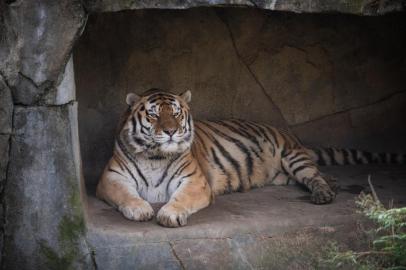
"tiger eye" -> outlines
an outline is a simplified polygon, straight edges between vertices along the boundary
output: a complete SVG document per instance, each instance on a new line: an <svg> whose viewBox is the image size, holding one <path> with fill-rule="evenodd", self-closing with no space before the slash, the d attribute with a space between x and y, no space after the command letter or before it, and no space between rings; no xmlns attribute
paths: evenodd
<svg viewBox="0 0 406 270"><path fill-rule="evenodd" d="M147 118L154 119L158 118L157 117L157 114L156 114L152 112L146 111L146 114Z"/></svg>
<svg viewBox="0 0 406 270"><path fill-rule="evenodd" d="M151 116L147 115L146 119L150 122L153 122L157 120L157 117L155 116Z"/></svg>

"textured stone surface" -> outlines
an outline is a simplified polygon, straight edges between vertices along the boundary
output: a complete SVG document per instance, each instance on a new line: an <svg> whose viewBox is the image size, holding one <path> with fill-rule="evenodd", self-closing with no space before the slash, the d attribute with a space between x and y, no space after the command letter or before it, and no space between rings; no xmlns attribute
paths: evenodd
<svg viewBox="0 0 406 270"><path fill-rule="evenodd" d="M0 155L1 153L0 160L0 192L3 192L4 182L6 178L6 171L9 159L9 141L10 135L0 135Z"/></svg>
<svg viewBox="0 0 406 270"><path fill-rule="evenodd" d="M98 239L91 243L95 249L97 269L146 269L144 270L153 269L181 269L181 265L174 255L169 242L147 243L149 242L130 241L128 237L123 235L119 238L115 238L116 242L112 242L109 235L103 236L105 235L100 234Z"/></svg>
<svg viewBox="0 0 406 270"><path fill-rule="evenodd" d="M13 93L16 103L20 103L28 105L38 103L57 104L60 102L56 98L57 94L52 94L52 92L57 92L57 87L63 79L64 70L65 66L69 59L71 50L85 23L86 19L86 14L80 1L74 1L66 0L62 1L42 0L37 0L33 1L16 1L11 3L8 7L12 18L11 22L17 39L14 45L18 47L18 61L9 64L18 66L16 77L13 83Z"/></svg>
<svg viewBox="0 0 406 270"><path fill-rule="evenodd" d="M19 52L20 47L17 41L18 40L16 31L16 17L12 15L12 11L7 5L6 1L0 1L0 37L0 74L3 80L6 80L6 78L11 81L15 80L18 72Z"/></svg>
<svg viewBox="0 0 406 270"><path fill-rule="evenodd" d="M47 92L47 95L43 97L44 102L48 104L63 105L75 100L76 92L74 73L73 64L73 59L71 55L68 62L65 67L64 71L62 75L62 79L57 87L55 91L51 91Z"/></svg>
<svg viewBox="0 0 406 270"><path fill-rule="evenodd" d="M389 24L394 17L368 18L362 18L350 16L289 16L282 14L279 16L269 16L267 21L262 25L261 40L263 44L252 62L252 68L267 91L281 109L283 114L290 125L298 124L337 112L366 105L404 89L405 78L402 74L406 73L405 56L399 44L406 44L406 39L401 38L400 33L406 30L405 20L400 19L398 28L392 28L393 32L384 29L381 25ZM231 16L230 20L236 26L232 28L238 30L238 16ZM373 30L367 34L363 29L366 24Z"/></svg>
<svg viewBox="0 0 406 270"><path fill-rule="evenodd" d="M114 130L119 116L125 109L125 95L129 92L141 92L152 87L169 89L180 93L189 88L192 92L192 111L196 119L223 119L233 117L268 123L281 127L288 125L304 143L315 145L359 148L384 151L406 151L406 145L401 138L406 132L406 126L399 124L403 119L404 111L399 93L406 90L406 55L404 49L406 45L406 22L401 14L379 17L359 17L344 15L329 15L289 14L251 9L215 9L202 8L183 11L130 11L107 14L97 14L90 17L87 27L74 52L74 62L79 104L81 146L84 164L84 171L87 182L95 184L106 162L111 156ZM365 112L362 119L358 116L364 107L368 111L376 109L380 114L371 122ZM387 101L392 103L396 100L396 104L383 105ZM390 114L390 122L385 118L385 114Z"/></svg>
<svg viewBox="0 0 406 270"><path fill-rule="evenodd" d="M6 5L4 1L0 1L0 6L0 74L0 196L1 200L0 205L0 256L3 257L4 235L4 205L3 201L4 195L4 186L6 181L7 169L9 162L9 148L10 138L12 131L12 125L13 103L10 89L7 84L6 78L16 70L16 65L14 65L16 58L16 52L18 49L15 42L16 38L13 32L10 13L5 7ZM2 263L2 259L0 259L0 266Z"/></svg>
<svg viewBox="0 0 406 270"><path fill-rule="evenodd" d="M338 12L356 14L373 15L382 14L395 11L401 11L405 9L404 1L400 0L363 1L347 0L297 0L203 0L199 1L181 0L170 0L162 1L156 0L150 1L106 0L86 0L85 2L88 10L93 11L117 11L127 9L161 8L162 9L185 9L194 7L211 6L242 6L255 7L270 10L291 11L300 13L303 12Z"/></svg>
<svg viewBox="0 0 406 270"><path fill-rule="evenodd" d="M76 269L92 268L91 260L89 251L84 237L86 228L84 218L80 187L80 164L77 129L75 125L77 116L77 104L71 104L66 106L52 107L15 107L14 124L15 133L12 139L10 156L11 160L5 192L6 213L5 242L3 268L8 269L54 269L62 265Z"/></svg>
<svg viewBox="0 0 406 270"><path fill-rule="evenodd" d="M6 180L7 173L7 169L9 162L9 149L10 135L0 135L0 194L2 198L3 196L4 187ZM4 229L4 213L3 202L1 202L0 205L0 256L2 256L3 251L4 237L3 239L4 233L3 235ZM2 259L0 259L0 266L2 262Z"/></svg>
<svg viewBox="0 0 406 270"><path fill-rule="evenodd" d="M310 119L331 113L334 109L333 90L333 86L331 82L331 68L322 64L318 67L313 63L309 62L307 53L304 49L288 46L284 46L277 54L270 54L263 52L259 53L253 67L259 78L275 101L280 107L282 112L289 124L301 123Z"/></svg>
<svg viewBox="0 0 406 270"><path fill-rule="evenodd" d="M328 242L333 240L356 249L363 245L357 224L358 220L355 211L354 198L360 191L368 187L367 179L370 174L382 202L386 204L393 198L395 206L406 205L406 168L401 166L346 166L342 167L326 167L321 170L339 178L342 189L334 203L327 205L314 205L309 202L309 193L295 186L266 187L245 193L237 193L217 197L215 204L193 215L189 220L188 226L174 229L160 227L155 220L140 223L127 220L118 212L95 198L89 198L89 241L95 249L95 259L99 269L127 269L126 267L137 265L140 269L260 269L316 269L317 255L321 253Z"/></svg>
<svg viewBox="0 0 406 270"><path fill-rule="evenodd" d="M4 81L1 75L0 77L0 134L7 134L11 133L12 125L13 104L10 90Z"/></svg>
<svg viewBox="0 0 406 270"><path fill-rule="evenodd" d="M292 130L301 138L304 143L314 146L318 145L339 147L346 146L354 148L367 149L374 151L406 152L406 145L402 143L406 135L406 131L400 123L406 114L406 91L402 91L394 94L376 103L364 107L356 108L312 121L292 127Z"/></svg>
<svg viewBox="0 0 406 270"><path fill-rule="evenodd" d="M62 266L80 269L92 267L89 252L84 239L85 229L81 197L79 164L80 160L78 140L76 106L72 105L61 107L28 107L42 104L55 105L66 104L75 99L74 77L72 61L68 61L71 55L71 50L86 20L86 15L81 1L49 1L37 0L33 1L0 1L0 154L0 170L1 192L5 181L6 185L1 208L1 233L2 269L56 269ZM10 160L8 160L10 133L12 145ZM7 165L10 169L7 176L9 181L4 180ZM13 118L13 103L18 105ZM3 215L6 219L7 225L3 230Z"/></svg>

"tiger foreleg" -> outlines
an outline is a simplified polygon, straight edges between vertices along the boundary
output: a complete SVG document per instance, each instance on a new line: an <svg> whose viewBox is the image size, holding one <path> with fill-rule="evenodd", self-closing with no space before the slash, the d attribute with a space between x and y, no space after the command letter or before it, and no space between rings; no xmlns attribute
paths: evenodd
<svg viewBox="0 0 406 270"><path fill-rule="evenodd" d="M340 186L338 182L338 179L334 177L320 172L321 177L325 180L330 187L332 191L334 191L336 194L340 190Z"/></svg>
<svg viewBox="0 0 406 270"><path fill-rule="evenodd" d="M118 209L127 219L138 221L146 221L152 219L154 212L150 204L139 196L135 184L125 177L119 170L115 171L110 171L106 168L98 185L96 193L97 197L107 202Z"/></svg>
<svg viewBox="0 0 406 270"><path fill-rule="evenodd" d="M198 176L190 177L184 180L172 195L168 203L163 206L158 212L157 216L157 220L160 225L167 227L176 227L185 226L187 223L187 218L192 214L208 206L210 202L212 194L211 193L211 189L204 176L201 174Z"/></svg>
<svg viewBox="0 0 406 270"><path fill-rule="evenodd" d="M282 160L282 165L284 170L293 178L298 182L306 186L311 192L311 201L316 204L324 204L332 202L334 200L338 186L334 179L326 176L320 172L317 166L305 152L298 150L300 151L293 151L285 156Z"/></svg>

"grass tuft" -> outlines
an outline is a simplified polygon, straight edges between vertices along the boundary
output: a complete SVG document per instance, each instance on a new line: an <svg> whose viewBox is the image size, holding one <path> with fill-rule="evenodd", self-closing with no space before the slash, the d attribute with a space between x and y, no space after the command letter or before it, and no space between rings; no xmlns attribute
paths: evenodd
<svg viewBox="0 0 406 270"><path fill-rule="evenodd" d="M398 208L386 208L379 199L369 178L368 179L372 193L370 194L361 193L356 200L356 204L358 208L358 212L373 222L374 226L372 230L366 233L372 236L371 243L369 243L370 249L363 251L341 250L336 242L331 242L325 254L320 260L320 265L325 269L353 269L362 270L367 269L406 270L406 207Z"/></svg>

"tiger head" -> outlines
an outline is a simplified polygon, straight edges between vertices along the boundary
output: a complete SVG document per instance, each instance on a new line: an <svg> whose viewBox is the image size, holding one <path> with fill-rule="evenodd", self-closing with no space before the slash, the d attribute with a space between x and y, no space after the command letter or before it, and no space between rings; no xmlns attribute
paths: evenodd
<svg viewBox="0 0 406 270"><path fill-rule="evenodd" d="M133 93L127 94L126 101L129 106L128 114L122 127L119 133L119 138L123 144L125 144L127 149L134 153L144 152L149 156L168 156L184 152L189 149L192 143L194 134L192 118L188 104L191 100L191 92L187 91L179 95L157 89L152 89L139 96Z"/></svg>

